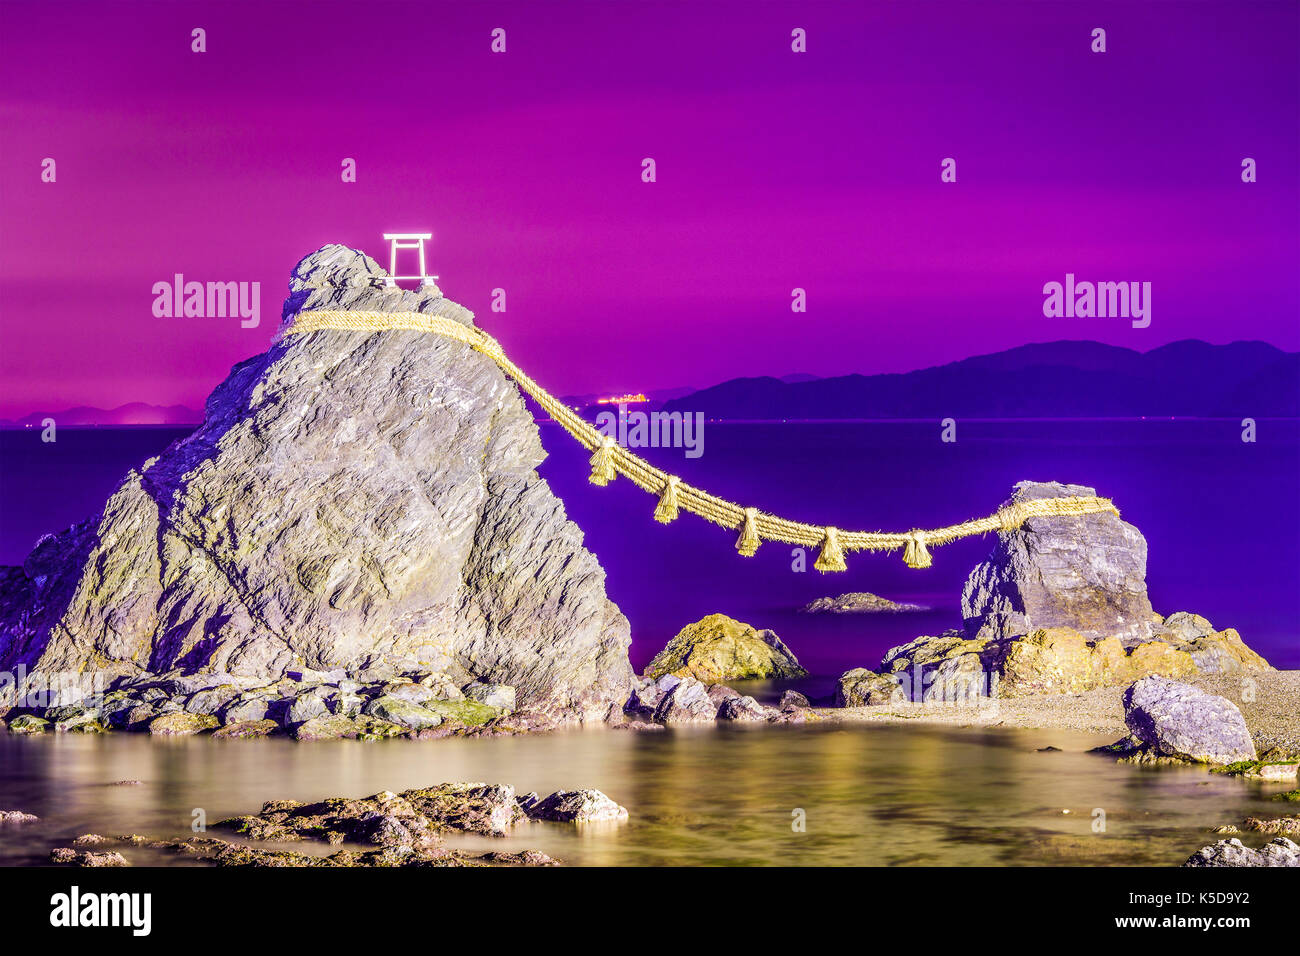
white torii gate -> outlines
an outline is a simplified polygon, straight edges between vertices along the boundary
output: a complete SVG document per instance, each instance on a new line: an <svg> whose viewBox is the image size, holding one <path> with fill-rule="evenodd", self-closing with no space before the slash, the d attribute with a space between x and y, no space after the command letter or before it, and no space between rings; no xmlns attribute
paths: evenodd
<svg viewBox="0 0 1300 956"><path fill-rule="evenodd" d="M390 266L389 275L384 282L388 288L395 288L397 280L419 280L422 287L431 285L440 277L427 275L424 241L432 238L432 233L412 234L385 233L382 237L390 242ZM397 275L396 265L398 250L413 249L417 251L419 263L419 274L410 276Z"/></svg>

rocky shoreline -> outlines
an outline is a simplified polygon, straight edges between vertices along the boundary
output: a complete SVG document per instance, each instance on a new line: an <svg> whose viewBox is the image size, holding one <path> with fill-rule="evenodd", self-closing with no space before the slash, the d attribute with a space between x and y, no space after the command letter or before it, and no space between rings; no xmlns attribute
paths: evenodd
<svg viewBox="0 0 1300 956"><path fill-rule="evenodd" d="M496 837L510 836L518 825L531 821L576 825L616 825L627 821L628 811L597 790L559 791L541 799L533 793L518 797L512 786L477 783L448 783L396 793L385 791L363 798L330 798L313 803L290 800L268 801L259 812L216 822L212 828L231 832L237 841L201 835L181 840L156 839L138 835L110 836L88 833L49 853L53 864L86 867L130 866L132 861L122 852L134 846L169 852L215 866L352 867L553 866L560 862L537 850L473 853L448 847L445 836L467 832ZM331 853L288 850L281 845L296 842L337 849Z"/></svg>

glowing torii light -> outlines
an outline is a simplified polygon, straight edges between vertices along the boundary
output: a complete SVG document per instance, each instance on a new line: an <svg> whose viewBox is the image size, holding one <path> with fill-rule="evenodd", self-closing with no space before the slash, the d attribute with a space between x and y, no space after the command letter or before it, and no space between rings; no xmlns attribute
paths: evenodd
<svg viewBox="0 0 1300 956"><path fill-rule="evenodd" d="M393 288L398 280L419 280L422 287L431 285L440 277L427 275L424 241L432 238L432 233L416 234L386 234L382 237L390 242L390 271L385 283L389 288ZM399 250L412 250L417 250L419 265L419 274L411 276L398 275L396 263Z"/></svg>

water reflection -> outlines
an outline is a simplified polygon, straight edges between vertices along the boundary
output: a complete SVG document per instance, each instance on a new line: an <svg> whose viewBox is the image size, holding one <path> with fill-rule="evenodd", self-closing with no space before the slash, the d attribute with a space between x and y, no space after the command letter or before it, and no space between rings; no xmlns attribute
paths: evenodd
<svg viewBox="0 0 1300 956"><path fill-rule="evenodd" d="M652 733L578 731L544 736L469 740L295 743L287 740L154 739L136 735L0 737L0 808L28 810L43 817L38 824L0 828L0 863L43 863L49 849L87 831L173 837L188 835L196 808L210 821L255 810L269 798L313 799L411 788L449 780L502 782L543 793L574 786L596 786L629 808L631 820L622 826L591 828L526 823L510 839L456 838L459 845L500 849L534 847L574 865L751 865L1176 864L1210 840L1208 827L1278 810L1267 787L1197 771L1125 767L1084 751L1105 740L1089 735L1061 732L874 726L781 728L726 727ZM126 853L137 865L181 863L173 857L133 848ZM1105 812L1105 832L1093 832L1097 810ZM115 786L122 780L140 780L140 786ZM1050 743L1064 752L1036 752Z"/></svg>

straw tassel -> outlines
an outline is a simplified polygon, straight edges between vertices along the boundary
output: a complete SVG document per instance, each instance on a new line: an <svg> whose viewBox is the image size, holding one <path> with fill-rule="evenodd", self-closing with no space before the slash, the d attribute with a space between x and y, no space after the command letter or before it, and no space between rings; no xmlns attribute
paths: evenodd
<svg viewBox="0 0 1300 956"><path fill-rule="evenodd" d="M847 570L842 550L837 535L837 528L827 526L820 552L814 564L815 569L821 572L838 572Z"/></svg>
<svg viewBox="0 0 1300 956"><path fill-rule="evenodd" d="M677 493L677 487L680 481L678 477L669 475L667 478L654 514L654 519L660 523L667 524L675 520L679 515L679 509Z"/></svg>
<svg viewBox="0 0 1300 956"><path fill-rule="evenodd" d="M744 508L744 521L740 535L736 543L737 550L742 555L748 557L754 556L760 544L760 540L756 526L757 508Z"/></svg>
<svg viewBox="0 0 1300 956"><path fill-rule="evenodd" d="M594 452L590 458L590 462L592 470L588 480L592 483L601 486L605 486L617 476L614 465L614 451L616 444L612 437L604 436L601 444Z"/></svg>
<svg viewBox="0 0 1300 956"><path fill-rule="evenodd" d="M904 560L907 565L912 568L926 568L932 566L932 559L923 533L918 531L912 531L909 536L905 547Z"/></svg>

